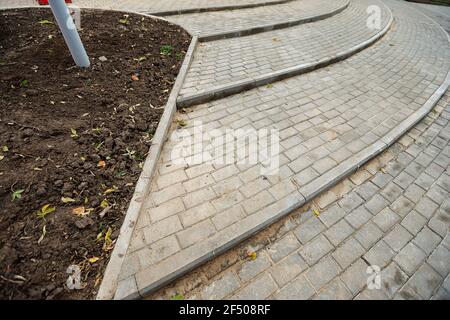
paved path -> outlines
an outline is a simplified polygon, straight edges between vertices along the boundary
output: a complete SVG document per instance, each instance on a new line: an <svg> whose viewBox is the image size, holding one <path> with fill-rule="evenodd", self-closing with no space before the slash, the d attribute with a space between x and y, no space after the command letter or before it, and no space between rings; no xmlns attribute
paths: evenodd
<svg viewBox="0 0 450 320"><path fill-rule="evenodd" d="M446 95L431 114L388 150L316 200L314 206L320 213L317 217L312 210L302 213L294 213L280 223L279 231L270 237L249 239L242 247L204 266L165 289L149 297L153 299L167 299L176 293L182 294L188 299L450 299L450 95ZM369 277L368 266L379 266L380 285L371 290L367 287ZM255 261L239 254L251 246L256 253Z"/></svg>
<svg viewBox="0 0 450 320"><path fill-rule="evenodd" d="M369 150L422 106L433 93L444 81L450 66L450 50L447 38L443 31L420 13L396 1L386 1L396 17L393 27L381 41L341 63L240 94L194 107L187 113L177 113L177 121L184 120L188 131L196 120L201 120L205 129L219 128L223 133L228 128L277 128L280 132L280 171L278 176L261 176L259 166L229 164L225 166L208 163L188 167L171 164L171 153L175 143L170 141L165 144L157 173L153 180L149 197L145 200L145 209L141 212L121 274L117 298L138 291L144 294L158 284L160 280L178 273L224 246L240 239L310 196L310 192L319 180L334 179L335 166L344 166ZM363 0L353 0L352 3L368 3Z"/></svg>
<svg viewBox="0 0 450 320"><path fill-rule="evenodd" d="M330 18L313 23L254 35L243 38L236 38L204 43L196 53L194 60L180 94L180 99L225 85L248 79L254 79L262 75L331 57L360 44L376 34L386 25L391 16L389 10L378 0L363 0L361 1L352 1L346 10ZM374 4L380 6L381 12L381 19L380 29L370 29L366 27L367 16L366 7ZM318 6L310 8L315 12L329 9ZM328 1L328 3L344 5L343 1L332 2ZM313 14L305 9L306 15Z"/></svg>
<svg viewBox="0 0 450 320"><path fill-rule="evenodd" d="M450 7L448 6L433 5L418 3L411 3L411 4L424 13L432 18L437 22L440 23L445 30L450 33Z"/></svg>

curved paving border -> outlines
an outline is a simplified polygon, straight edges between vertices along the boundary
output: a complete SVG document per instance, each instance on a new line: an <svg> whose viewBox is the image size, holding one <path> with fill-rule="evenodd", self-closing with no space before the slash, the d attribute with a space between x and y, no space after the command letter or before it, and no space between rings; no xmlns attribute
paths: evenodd
<svg viewBox="0 0 450 320"><path fill-rule="evenodd" d="M249 236L264 228L301 205L321 191L332 185L322 181L321 182L308 184L300 191L296 190L277 202L259 211L231 226L226 228L227 234L233 234L234 238L230 239L224 232L216 232L210 237L184 249L157 264L145 267L135 274L139 287L127 292L136 295L145 295L187 272L217 255L227 250ZM433 93L414 113L400 123L399 127L392 130L380 141L373 146L369 147L358 153L340 166L343 171L331 170L327 176L334 183L343 177L342 171L347 175L352 172L363 163L386 148L410 127L422 118L438 100L450 83L450 77L448 71L442 84L435 90L434 84L429 84L427 92ZM441 36L441 41L449 42L448 35L444 32L445 36ZM439 27L434 29L437 34L444 31ZM116 294L116 297L125 298L130 296ZM388 47L392 44L385 43L384 47ZM127 284L123 282L123 287L126 288ZM134 275L128 279L134 280ZM424 28L427 24L421 23ZM438 79L443 79L440 75Z"/></svg>
<svg viewBox="0 0 450 320"><path fill-rule="evenodd" d="M350 0L345 0L341 6L336 7L332 7L330 11L317 14L312 14L308 16L292 19L284 18L284 21L273 23L260 24L247 28L238 28L235 30L222 31L220 32L203 34L202 32L195 31L195 28L190 28L190 25L183 23L183 21L172 17L168 19L181 25L188 30L192 29L192 33L198 35L200 41L205 42L236 37L246 36L264 32L296 26L302 24L323 20L341 12L348 7ZM227 12L228 14L232 14L232 12ZM301 1L297 4L301 5ZM295 8L290 9L295 11Z"/></svg>
<svg viewBox="0 0 450 320"><path fill-rule="evenodd" d="M177 106L180 108L196 105L219 99L274 82L313 71L346 59L351 56L372 45L385 35L392 25L393 19L391 10L383 3L383 4L389 15L389 19L386 25L377 33L366 40L346 50L329 55L319 60L311 62L304 63L272 72L270 73L232 82L214 87L192 95L181 95L177 100Z"/></svg>

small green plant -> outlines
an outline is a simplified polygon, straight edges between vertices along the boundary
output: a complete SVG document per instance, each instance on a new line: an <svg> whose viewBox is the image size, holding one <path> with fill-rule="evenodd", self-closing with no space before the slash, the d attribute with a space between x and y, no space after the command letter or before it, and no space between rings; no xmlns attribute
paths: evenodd
<svg viewBox="0 0 450 320"><path fill-rule="evenodd" d="M161 46L160 50L160 54L163 55L170 55L172 53L173 49L174 48L170 45L165 45Z"/></svg>
<svg viewBox="0 0 450 320"><path fill-rule="evenodd" d="M185 299L183 295L179 294L176 294L172 296L171 295L170 300L183 300Z"/></svg>
<svg viewBox="0 0 450 320"><path fill-rule="evenodd" d="M49 204L45 204L37 213L37 216L40 218L45 218L45 216L52 212L56 210L56 208L54 207L50 207L50 205Z"/></svg>
<svg viewBox="0 0 450 320"><path fill-rule="evenodd" d="M13 191L12 196L11 195L12 200L10 201L14 201L20 199L22 197L22 193L26 190L22 189L17 190Z"/></svg>

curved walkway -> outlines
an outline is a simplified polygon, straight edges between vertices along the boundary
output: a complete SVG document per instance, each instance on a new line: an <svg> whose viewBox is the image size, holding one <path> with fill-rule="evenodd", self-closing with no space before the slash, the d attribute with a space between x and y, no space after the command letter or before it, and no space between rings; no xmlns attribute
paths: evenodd
<svg viewBox="0 0 450 320"><path fill-rule="evenodd" d="M197 35L202 39L206 38L210 39L215 36L225 38L227 34L232 34L236 32L235 36L245 34L245 30L257 29L261 31L267 31L280 25L285 27L297 23L326 18L345 9L350 0L339 0L333 1L319 0L296 0L275 6L266 6L249 9L222 11L213 12L207 15L199 13L195 14L186 14L168 17L169 20L180 25L193 34Z"/></svg>
<svg viewBox="0 0 450 320"><path fill-rule="evenodd" d="M189 113L177 113L177 123L191 129L195 120L201 120L206 129L216 128L224 132L228 128L277 128L280 132L280 170L278 176L261 176L259 166L231 165L223 166L207 163L189 167L172 165L170 155L175 142L168 142L164 147L157 174L153 179L150 193L140 214L122 270L116 298L144 295L234 245L246 237L303 204L376 154L387 147L424 115L448 86L446 79L450 64L450 48L447 36L443 31L420 13L397 1L385 1L393 10L395 21L392 29L380 42L340 63L306 74L195 107ZM352 0L356 4L364 0Z"/></svg>
<svg viewBox="0 0 450 320"><path fill-rule="evenodd" d="M291 75L296 70L311 69L308 65L338 58L344 58L358 50L361 45L370 45L381 35L386 32L391 19L391 14L388 8L381 2L377 0L351 1L346 10L327 19L312 23L274 31L267 32L241 38L235 38L203 43L197 51L178 100L180 106L190 105L194 102L210 98L224 96L223 92L229 92L231 87L240 87L241 91L249 87L253 87L262 80L268 78L279 77L284 74ZM371 5L376 5L380 8L381 20L379 27L371 29L367 27L367 17L366 8Z"/></svg>
<svg viewBox="0 0 450 320"><path fill-rule="evenodd" d="M314 201L314 205L320 212L317 217L310 209L306 212L295 212L282 221L270 232L266 232L264 238L253 237L239 247L196 270L191 274L148 297L152 299L167 299L176 294L182 294L187 299L445 299L450 300L450 91L429 115L391 148ZM247 250L254 251L257 256L254 260L244 256ZM369 266L379 266L379 273L368 273ZM375 278L377 274L380 281L378 287Z"/></svg>

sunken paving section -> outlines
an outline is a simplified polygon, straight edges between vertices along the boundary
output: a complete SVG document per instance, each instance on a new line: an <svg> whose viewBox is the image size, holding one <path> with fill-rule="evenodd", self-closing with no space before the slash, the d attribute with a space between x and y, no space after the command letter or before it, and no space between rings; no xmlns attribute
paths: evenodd
<svg viewBox="0 0 450 320"><path fill-rule="evenodd" d="M280 132L280 173L276 176L261 176L260 167L234 164L219 166L208 163L188 167L171 164L170 156L174 142L168 141L163 150L158 169L138 220L121 272L116 298L133 297L144 295L235 244L303 203L311 194L303 194L318 176L327 176L335 166L352 157L381 139L422 106L444 81L450 66L450 50L446 33L423 15L400 2L386 1L393 11L395 18L392 30L378 43L340 63L300 76L275 83L271 86L257 88L244 93L194 107L192 112L176 114L177 120L184 119L188 130L196 120L201 120L205 129L217 128L224 132L228 128L277 128Z"/></svg>
<svg viewBox="0 0 450 320"><path fill-rule="evenodd" d="M386 152L373 160L347 179L319 197L316 202L317 208L324 208L317 217L311 210L286 220L270 244L259 249L255 260L246 259L235 264L191 291L185 292L186 288L176 285L167 292L158 292L151 298L169 299L168 292L181 292L189 299L446 299L450 298L450 95L446 95L432 112ZM370 275L367 270L370 265L377 265L380 269L380 289L369 289L367 285ZM254 246L260 246L257 242L249 241ZM186 277L199 277L195 274Z"/></svg>
<svg viewBox="0 0 450 320"><path fill-rule="evenodd" d="M380 32L388 23L391 17L390 10L379 0L351 0L349 5L344 11L326 19L289 28L262 33L240 38L235 38L203 43L197 50L191 67L188 73L179 97L179 101L219 87L257 78L264 75L302 65L334 57L364 42ZM378 5L381 11L381 20L380 29L372 28L367 28L368 15L366 11L369 5ZM330 5L318 6L311 9L317 14L322 10L331 10L327 8L332 4L338 3L343 4L339 1L335 2L326 1ZM313 14L305 8L304 14L308 15ZM277 18L282 20L282 15Z"/></svg>
<svg viewBox="0 0 450 320"><path fill-rule="evenodd" d="M249 9L233 10L213 12L206 15L201 13L193 14L186 14L167 17L170 21L180 25L193 34L197 35L201 38L213 34L226 33L238 31L271 25L275 25L280 23L295 22L300 20L313 19L315 17L329 15L341 10L347 6L349 0L338 0L334 1L320 0L295 0L284 4L269 6L258 7Z"/></svg>

